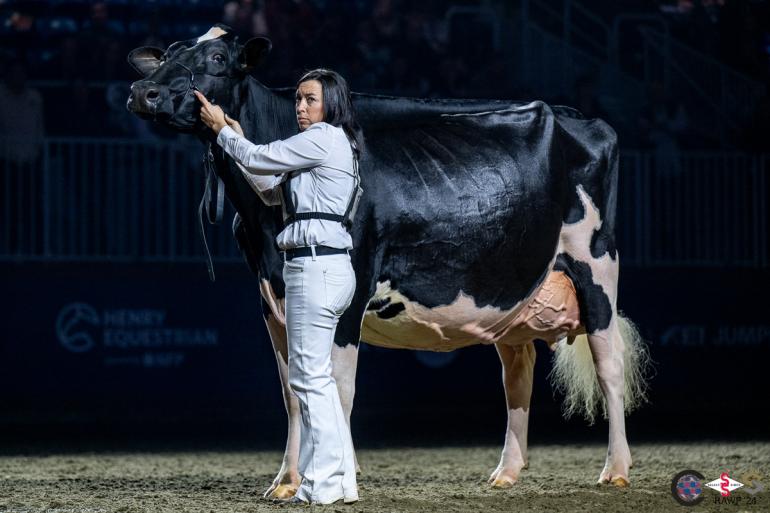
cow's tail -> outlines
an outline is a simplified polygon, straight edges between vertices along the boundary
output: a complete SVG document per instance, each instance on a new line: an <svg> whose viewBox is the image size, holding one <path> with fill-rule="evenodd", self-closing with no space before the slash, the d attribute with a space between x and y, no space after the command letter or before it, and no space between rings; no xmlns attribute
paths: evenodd
<svg viewBox="0 0 770 513"><path fill-rule="evenodd" d="M579 412L592 425L600 409L603 417L607 418L606 402L600 386L590 348L587 335L579 335L571 344L567 344L565 339L558 343L553 358L553 367L549 377L555 390L564 394L563 414L566 419ZM622 351L624 364L624 406L626 415L647 400L647 377L651 362L648 349L633 323L619 312L617 319L619 337L612 337L613 343L622 345L617 348Z"/></svg>

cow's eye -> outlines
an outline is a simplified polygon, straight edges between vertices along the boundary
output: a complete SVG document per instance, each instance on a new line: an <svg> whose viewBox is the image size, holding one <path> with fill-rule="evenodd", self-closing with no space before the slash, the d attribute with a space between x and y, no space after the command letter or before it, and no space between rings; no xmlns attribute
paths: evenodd
<svg viewBox="0 0 770 513"><path fill-rule="evenodd" d="M219 54L215 54L211 59L220 64L224 63L225 60L223 55Z"/></svg>

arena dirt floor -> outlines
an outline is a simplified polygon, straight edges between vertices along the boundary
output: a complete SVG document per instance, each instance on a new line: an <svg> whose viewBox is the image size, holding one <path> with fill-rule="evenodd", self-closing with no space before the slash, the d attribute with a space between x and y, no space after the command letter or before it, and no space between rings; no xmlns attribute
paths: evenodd
<svg viewBox="0 0 770 513"><path fill-rule="evenodd" d="M423 512L528 511L559 512L585 511L642 512L679 511L770 511L770 443L732 443L708 442L689 444L632 444L633 463L631 488L621 489L594 484L603 465L604 445L534 446L530 448L530 467L511 490L491 490L485 480L498 461L499 447L410 448L358 450L362 473L359 478L361 500L354 505L306 506L275 505L260 498L281 463L281 452L100 452L63 454L49 453L0 455L0 513L189 512L250 512L304 510L355 512ZM740 503L714 504L717 493L706 489L706 500L694 508L679 506L670 495L670 478L683 469L699 470L709 481L727 468L738 481L748 470L754 470L768 491L753 495L737 490L731 496Z"/></svg>

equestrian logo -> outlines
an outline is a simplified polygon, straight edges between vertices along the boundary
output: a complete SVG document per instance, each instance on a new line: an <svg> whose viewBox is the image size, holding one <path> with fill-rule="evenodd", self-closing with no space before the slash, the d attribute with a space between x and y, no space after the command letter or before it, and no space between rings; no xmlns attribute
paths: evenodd
<svg viewBox="0 0 770 513"><path fill-rule="evenodd" d="M722 472L720 478L705 484L709 487L717 491L724 497L729 497L731 492L744 486L743 484L729 477L728 472Z"/></svg>
<svg viewBox="0 0 770 513"><path fill-rule="evenodd" d="M680 504L687 506L693 506L703 501L704 497L702 484L705 477L700 473L693 470L685 470L675 475L671 484L671 492L674 499Z"/></svg>
<svg viewBox="0 0 770 513"><path fill-rule="evenodd" d="M101 323L99 315L95 309L89 305L84 303L72 303L62 308L58 315L56 322L56 334L58 339L62 346L72 352L81 353L88 351L94 347L95 341L91 333L87 329L92 326L97 326Z"/></svg>

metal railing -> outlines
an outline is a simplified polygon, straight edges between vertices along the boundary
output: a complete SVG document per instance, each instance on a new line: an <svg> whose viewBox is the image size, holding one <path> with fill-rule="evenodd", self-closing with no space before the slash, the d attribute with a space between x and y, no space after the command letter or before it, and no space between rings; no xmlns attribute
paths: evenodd
<svg viewBox="0 0 770 513"><path fill-rule="evenodd" d="M106 261L203 261L203 249L199 234L197 208L203 189L202 145L190 147L167 143L117 139L49 138L44 141L41 156L37 161L16 165L7 159L10 141L0 141L0 168L3 188L2 231L0 238L0 258L5 260ZM214 255L220 260L241 260L231 232L232 208L228 203L225 212L225 220L220 227L206 225L208 241Z"/></svg>
<svg viewBox="0 0 770 513"><path fill-rule="evenodd" d="M630 151L621 153L616 234L623 264L635 266L702 266L765 267L769 266L767 221L770 213L768 208L770 161L767 155L749 155L741 152L691 151L670 155L651 152Z"/></svg>
<svg viewBox="0 0 770 513"><path fill-rule="evenodd" d="M203 262L204 254L198 231L197 206L203 190L202 147L128 140L57 138L44 140L42 156L37 162L21 165L8 163L8 146L0 143L0 184L2 188L0 261L21 261ZM674 155L637 151L621 151L616 233L623 266L731 266L768 267L768 209L770 157L733 152L682 152ZM232 207L227 203L225 219L220 227L206 226L213 257L219 261L238 262L242 261L231 232Z"/></svg>

